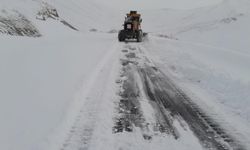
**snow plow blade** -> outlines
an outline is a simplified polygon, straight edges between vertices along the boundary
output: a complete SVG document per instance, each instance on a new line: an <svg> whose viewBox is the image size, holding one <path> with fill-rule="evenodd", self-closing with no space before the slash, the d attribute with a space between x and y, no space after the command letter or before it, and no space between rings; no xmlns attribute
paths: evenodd
<svg viewBox="0 0 250 150"><path fill-rule="evenodd" d="M148 35L148 33L143 32L143 37L149 36Z"/></svg>

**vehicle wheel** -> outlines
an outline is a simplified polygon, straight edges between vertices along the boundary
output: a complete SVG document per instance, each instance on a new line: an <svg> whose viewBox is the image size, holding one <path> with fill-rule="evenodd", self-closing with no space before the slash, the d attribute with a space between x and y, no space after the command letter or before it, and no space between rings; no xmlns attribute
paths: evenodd
<svg viewBox="0 0 250 150"><path fill-rule="evenodd" d="M118 35L118 40L121 42L125 41L125 32L124 34L123 30L121 30Z"/></svg>
<svg viewBox="0 0 250 150"><path fill-rule="evenodd" d="M142 40L143 34L141 30L139 32L138 30L137 37L137 42L142 42Z"/></svg>

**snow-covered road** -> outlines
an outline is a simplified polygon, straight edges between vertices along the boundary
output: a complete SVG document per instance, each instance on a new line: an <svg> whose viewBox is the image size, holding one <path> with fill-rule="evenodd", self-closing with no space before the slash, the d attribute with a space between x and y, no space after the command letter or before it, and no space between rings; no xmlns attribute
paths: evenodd
<svg viewBox="0 0 250 150"><path fill-rule="evenodd" d="M103 59L91 79L88 90L81 96L85 101L75 119L74 123L69 130L61 147L61 150L95 150L99 149L122 150L153 149L162 150L167 148L175 150L205 149L224 150L245 150L244 146L238 138L229 131L214 118L208 114L179 88L172 79L161 70L162 68L155 63L153 59L148 53L149 52L145 46L147 40L143 43L117 43L113 48Z"/></svg>

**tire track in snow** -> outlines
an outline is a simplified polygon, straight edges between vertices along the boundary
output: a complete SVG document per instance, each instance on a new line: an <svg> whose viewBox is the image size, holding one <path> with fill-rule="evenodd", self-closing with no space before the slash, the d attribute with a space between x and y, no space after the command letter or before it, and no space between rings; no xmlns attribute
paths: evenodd
<svg viewBox="0 0 250 150"><path fill-rule="evenodd" d="M174 124L176 120L181 124L186 124L200 142L200 143L205 149L226 150L244 150L245 148L223 129L219 124L209 117L183 93L180 89L176 87L170 79L156 67L148 57L143 55L143 48L137 45L128 44L123 48L127 48L125 59L120 60L123 67L123 72L121 76L126 76L122 83L121 96L119 107L120 119L119 116L114 127L116 132L122 132L124 131L133 132L133 126L141 128L143 137L145 129L150 130L149 124L141 108L139 100L143 92L145 94L157 115L155 117L155 122L161 121L168 132L164 132L171 135L176 139L180 138L182 136L178 131ZM142 83L143 89L138 88L139 81ZM150 138L144 138L146 140L154 138L154 136L150 136ZM157 129L161 131L162 124ZM139 78L134 77L139 74ZM132 110L136 108L136 112ZM182 127L185 128L185 125Z"/></svg>
<svg viewBox="0 0 250 150"><path fill-rule="evenodd" d="M65 141L62 145L61 150L87 150L91 148L92 143L95 139L93 137L101 119L100 117L101 111L105 105L105 99L102 98L105 96L106 86L109 85L109 80L107 80L112 72L109 68L112 68L113 62L112 63L114 57L117 53L117 45L115 45L114 48L107 53L100 62L96 70L92 74L90 80L86 86L87 88L80 97L84 102L77 116L74 123L69 131Z"/></svg>
<svg viewBox="0 0 250 150"><path fill-rule="evenodd" d="M115 122L115 126L113 128L113 133L126 132L132 132L137 127L141 128L142 133L142 137L146 140L151 140L154 134L162 133L166 134L173 135L175 139L178 139L179 134L173 125L173 120L169 115L170 113L161 106L152 101L147 104L148 106L153 105L155 110L153 118L155 120L150 123L146 121L151 117L147 115L146 116L144 111L148 111L141 105L142 100L146 98L145 91L141 85L144 84L140 82L141 78L139 67L139 62L135 61L139 58L136 56L136 52L139 49L128 44L124 46L125 49L121 51L125 53L125 58L121 59L122 69L121 78L124 78L121 82L121 87L120 96L121 98L118 105L118 115Z"/></svg>

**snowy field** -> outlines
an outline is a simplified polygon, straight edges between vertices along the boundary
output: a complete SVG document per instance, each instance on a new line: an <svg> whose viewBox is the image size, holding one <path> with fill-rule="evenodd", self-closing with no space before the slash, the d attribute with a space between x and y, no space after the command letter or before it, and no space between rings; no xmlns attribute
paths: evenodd
<svg viewBox="0 0 250 150"><path fill-rule="evenodd" d="M148 0L142 8L138 8L143 17L142 29L150 35L140 44L134 43L128 44L118 43L117 32L121 27L124 16L133 2L129 3L123 7L118 5L123 3L118 0L116 9L112 7L112 0L105 4L99 0L44 0L0 0L0 134L0 149L7 150L52 150L59 149L63 150L86 149L98 150L103 149L122 149L126 150L149 149L164 149L168 147L175 150L208 149L201 141L185 117L176 115L170 121L175 131L163 132L154 125L162 123L160 118L153 115L159 113L163 118L165 113L154 112L157 104L150 102L150 94L144 92L146 84L141 82L140 67L148 66L158 68L164 74L191 99L194 104L205 113L207 118L211 118L225 130L226 135L250 149L250 69L250 48L250 2L246 0L229 0L198 3L195 7L190 5L185 9L175 3L168 5L160 1L153 7ZM136 100L135 105L140 111L141 115L139 120L129 120L135 124L128 126L129 132L116 132L121 129L114 130L117 119L126 116L122 99L126 90L127 79L134 80L137 89L131 88L141 94ZM224 136L219 134L215 136Z"/></svg>

